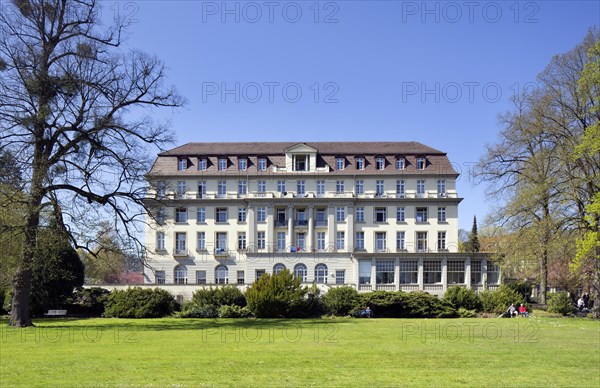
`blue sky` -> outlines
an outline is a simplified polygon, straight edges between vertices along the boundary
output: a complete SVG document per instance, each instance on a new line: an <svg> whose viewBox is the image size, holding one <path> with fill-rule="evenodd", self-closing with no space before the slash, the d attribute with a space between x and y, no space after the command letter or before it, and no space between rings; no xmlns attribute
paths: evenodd
<svg viewBox="0 0 600 388"><path fill-rule="evenodd" d="M474 213L482 221L491 205L485 198L485 186L473 186L468 170L482 155L485 145L496 141L500 128L497 115L510 109L509 98L516 91L531 84L553 56L567 51L580 43L589 28L600 24L600 1L340 1L119 1L105 1L103 17L109 18L117 12L131 22L127 46L160 56L169 68L168 78L188 100L187 106L181 110L160 112L160 117L170 120L179 144L194 141L418 141L446 152L461 174L458 184L459 194L465 198L459 207L460 227L469 230Z"/></svg>

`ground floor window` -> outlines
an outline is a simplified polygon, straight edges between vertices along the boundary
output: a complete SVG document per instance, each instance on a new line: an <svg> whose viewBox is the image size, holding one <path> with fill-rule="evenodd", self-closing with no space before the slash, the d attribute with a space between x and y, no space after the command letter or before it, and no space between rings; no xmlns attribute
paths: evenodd
<svg viewBox="0 0 600 388"><path fill-rule="evenodd" d="M303 264L296 264L294 268L294 276L301 279L302 282L307 282L307 267Z"/></svg>
<svg viewBox="0 0 600 388"><path fill-rule="evenodd" d="M471 284L482 284L482 264L481 260L473 260L471 263Z"/></svg>
<svg viewBox="0 0 600 388"><path fill-rule="evenodd" d="M245 271L237 271L237 284L245 284Z"/></svg>
<svg viewBox="0 0 600 388"><path fill-rule="evenodd" d="M359 284L370 284L371 282L371 260L363 260L359 261Z"/></svg>
<svg viewBox="0 0 600 388"><path fill-rule="evenodd" d="M465 284L465 265L464 261L460 260L448 260L447 265L447 282L450 286L450 284Z"/></svg>
<svg viewBox="0 0 600 388"><path fill-rule="evenodd" d="M177 284L187 284L187 268L184 266L180 265L175 267L174 272L174 283Z"/></svg>
<svg viewBox="0 0 600 388"><path fill-rule="evenodd" d="M400 264L400 284L414 284L418 283L418 260L410 260L408 261L400 261L399 266Z"/></svg>
<svg viewBox="0 0 600 388"><path fill-rule="evenodd" d="M258 269L256 270L255 271L255 281L258 281L266 272L266 270L264 269Z"/></svg>
<svg viewBox="0 0 600 388"><path fill-rule="evenodd" d="M284 270L286 269L285 265L280 263L278 263L274 265L273 270L273 274L278 274Z"/></svg>
<svg viewBox="0 0 600 388"><path fill-rule="evenodd" d="M423 275L425 284L432 284L441 283L441 262L433 260L425 260L423 266Z"/></svg>
<svg viewBox="0 0 600 388"><path fill-rule="evenodd" d="M498 284L499 282L499 266L496 264L492 263L488 261L487 266L487 283L490 284Z"/></svg>
<svg viewBox="0 0 600 388"><path fill-rule="evenodd" d="M315 282L318 283L327 283L327 279L328 271L327 266L324 264L318 264L315 268Z"/></svg>
<svg viewBox="0 0 600 388"><path fill-rule="evenodd" d="M220 265L216 267L215 272L215 283L218 284L228 284L228 270L227 266L223 265Z"/></svg>
<svg viewBox="0 0 600 388"><path fill-rule="evenodd" d="M155 271L155 283L158 284L165 284L166 282L166 276L165 271Z"/></svg>
<svg viewBox="0 0 600 388"><path fill-rule="evenodd" d="M336 284L344 284L345 282L345 270L336 270Z"/></svg>
<svg viewBox="0 0 600 388"><path fill-rule="evenodd" d="M394 269L395 265L393 260L376 260L376 280L377 284L394 284Z"/></svg>

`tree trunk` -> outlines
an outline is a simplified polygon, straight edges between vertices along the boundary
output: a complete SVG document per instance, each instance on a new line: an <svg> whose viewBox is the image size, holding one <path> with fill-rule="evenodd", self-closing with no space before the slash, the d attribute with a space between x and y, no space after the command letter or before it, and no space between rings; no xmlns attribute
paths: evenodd
<svg viewBox="0 0 600 388"><path fill-rule="evenodd" d="M542 254L540 258L540 285L539 304L546 304L547 300L547 290L548 268L548 252L546 248L544 248Z"/></svg>

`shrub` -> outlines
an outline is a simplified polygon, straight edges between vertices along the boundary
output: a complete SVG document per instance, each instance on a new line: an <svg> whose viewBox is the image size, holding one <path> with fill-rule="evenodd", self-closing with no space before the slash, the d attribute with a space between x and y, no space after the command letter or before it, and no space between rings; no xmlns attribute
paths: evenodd
<svg viewBox="0 0 600 388"><path fill-rule="evenodd" d="M448 318L457 317L456 309L448 302L435 296L422 291L416 291L408 294L406 300L406 316L417 318Z"/></svg>
<svg viewBox="0 0 600 388"><path fill-rule="evenodd" d="M477 311L475 310L470 310L460 307L457 311L459 317L462 318L473 318L477 317Z"/></svg>
<svg viewBox="0 0 600 388"><path fill-rule="evenodd" d="M473 290L465 287L453 286L448 288L444 296L444 300L448 302L456 309L463 308L469 310L481 311L482 307L481 297Z"/></svg>
<svg viewBox="0 0 600 388"><path fill-rule="evenodd" d="M570 302L569 297L567 292L561 290L561 292L550 294L547 306L547 311L549 312L558 313L566 316L575 313L576 309Z"/></svg>
<svg viewBox="0 0 600 388"><path fill-rule="evenodd" d="M128 318L157 318L170 315L177 309L178 305L174 297L168 291L157 288L153 289L143 289L139 287L133 287L126 290L115 290L108 296L105 308L105 314L107 317Z"/></svg>
<svg viewBox="0 0 600 388"><path fill-rule="evenodd" d="M293 276L287 269L277 274L265 274L248 288L246 295L249 310L257 317L266 318L300 316L304 314L303 309L305 309L310 301L314 309L315 302L315 295L311 298L307 298L310 289L301 286L301 279Z"/></svg>
<svg viewBox="0 0 600 388"><path fill-rule="evenodd" d="M218 310L213 307L200 307L196 306L193 302L187 302L183 306L181 311L175 314L177 318L214 318L218 317Z"/></svg>
<svg viewBox="0 0 600 388"><path fill-rule="evenodd" d="M71 304L67 306L70 314L85 316L96 317L102 316L105 310L105 305L107 301L110 291L100 287L92 287L90 288L80 288L75 292L74 299Z"/></svg>
<svg viewBox="0 0 600 388"><path fill-rule="evenodd" d="M334 315L343 316L348 315L351 310L355 307L358 307L359 295L357 291L351 287L346 286L342 287L330 289L322 298L323 305L326 313Z"/></svg>
<svg viewBox="0 0 600 388"><path fill-rule="evenodd" d="M218 313L219 318L247 318L252 316L252 313L245 307L241 307L237 305L224 305L219 308Z"/></svg>
<svg viewBox="0 0 600 388"><path fill-rule="evenodd" d="M531 295L532 287L530 283L526 281L518 281L520 282L509 283L506 285L510 288L521 294L524 298L526 303L530 303L531 301Z"/></svg>
<svg viewBox="0 0 600 388"><path fill-rule="evenodd" d="M503 284L496 291L485 291L481 294L481 298L483 307L483 311L491 313L500 314L506 311L511 304L513 304L517 307L521 303L525 304L525 299L522 294Z"/></svg>
<svg viewBox="0 0 600 388"><path fill-rule="evenodd" d="M358 316L365 307L369 306L373 312L374 316L379 317L398 318L407 317L415 318L454 317L458 316L456 310L447 302L427 293L421 291L409 293L400 291L394 292L377 291L360 294L359 305L350 312L352 316Z"/></svg>
<svg viewBox="0 0 600 388"><path fill-rule="evenodd" d="M401 291L395 292L375 291L362 294L360 294L359 305L357 308L353 309L351 315L356 316L357 311L359 312L367 306L369 306L373 312L373 315L379 317L400 317L405 316L406 306L406 301L407 293Z"/></svg>
<svg viewBox="0 0 600 388"><path fill-rule="evenodd" d="M192 303L198 307L208 307L216 310L223 305L236 305L240 307L246 306L246 298L242 292L235 286L227 286L223 287L211 288L203 289L199 289L192 294Z"/></svg>

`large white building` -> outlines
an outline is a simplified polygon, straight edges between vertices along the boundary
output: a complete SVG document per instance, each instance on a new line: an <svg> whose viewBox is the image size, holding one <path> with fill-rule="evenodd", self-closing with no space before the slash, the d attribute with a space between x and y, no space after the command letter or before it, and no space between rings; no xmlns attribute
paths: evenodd
<svg viewBox="0 0 600 388"><path fill-rule="evenodd" d="M248 285L265 273L273 273L287 268L306 283L316 283L324 290L337 285L351 285L360 291L381 290L421 290L440 295L451 285L457 284L477 289L495 288L499 280L498 267L489 262L487 255L458 254L458 205L461 200L456 191L457 174L445 153L416 142L380 142L232 143L190 143L159 154L148 176L149 187L147 204L153 209L147 220L146 242L149 253L145 277L146 283L163 285L181 298L189 298L196 288L214 284Z"/></svg>

